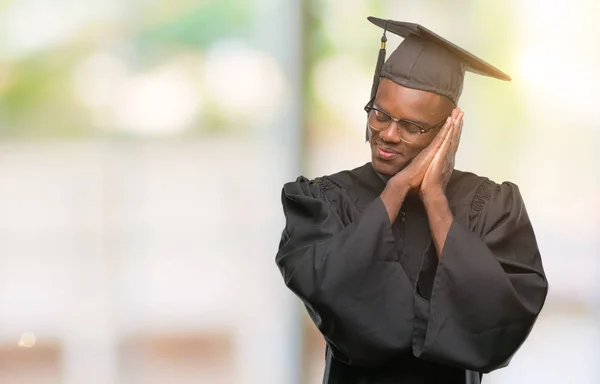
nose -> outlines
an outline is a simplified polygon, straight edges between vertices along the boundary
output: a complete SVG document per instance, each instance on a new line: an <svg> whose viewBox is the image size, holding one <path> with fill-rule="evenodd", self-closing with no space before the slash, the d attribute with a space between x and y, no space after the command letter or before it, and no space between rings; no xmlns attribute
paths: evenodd
<svg viewBox="0 0 600 384"><path fill-rule="evenodd" d="M399 136L397 121L392 121L385 131L381 131L380 136L385 142L395 143L399 143L401 140Z"/></svg>

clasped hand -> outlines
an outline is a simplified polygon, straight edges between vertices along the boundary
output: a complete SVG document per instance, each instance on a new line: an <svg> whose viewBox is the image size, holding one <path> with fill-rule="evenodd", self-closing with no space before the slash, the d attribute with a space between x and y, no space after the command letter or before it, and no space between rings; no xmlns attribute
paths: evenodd
<svg viewBox="0 0 600 384"><path fill-rule="evenodd" d="M462 122L464 114L459 108L455 108L440 131L431 143L412 160L410 164L392 178L389 182L397 182L409 186L410 190L418 190L421 199L438 196L444 194L455 164L455 157L459 144L462 127Z"/></svg>

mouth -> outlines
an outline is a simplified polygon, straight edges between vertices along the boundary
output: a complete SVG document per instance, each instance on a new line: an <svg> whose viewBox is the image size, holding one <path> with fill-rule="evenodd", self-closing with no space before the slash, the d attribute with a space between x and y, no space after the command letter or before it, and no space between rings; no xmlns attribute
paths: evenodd
<svg viewBox="0 0 600 384"><path fill-rule="evenodd" d="M390 148L376 144L375 147L376 145L377 152L380 158L386 160L391 160L397 157L402 155L401 153Z"/></svg>

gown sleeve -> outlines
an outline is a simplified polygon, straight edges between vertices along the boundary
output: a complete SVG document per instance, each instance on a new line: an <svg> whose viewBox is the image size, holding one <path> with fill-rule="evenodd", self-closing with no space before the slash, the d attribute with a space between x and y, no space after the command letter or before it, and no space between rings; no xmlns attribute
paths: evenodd
<svg viewBox="0 0 600 384"><path fill-rule="evenodd" d="M506 366L529 334L545 301L548 287L533 229L517 186L511 183L496 184L486 180L478 189L472 204L470 223L465 225L455 219L450 228L436 271L430 295L415 294L415 336L413 350L415 356L440 363L484 373Z"/></svg>
<svg viewBox="0 0 600 384"><path fill-rule="evenodd" d="M395 242L388 216L381 199L377 198L364 208L361 215L348 219L352 209L341 191L332 198L326 197L322 183L299 178L296 182L285 184L282 194L282 202L286 220L276 260L287 287L302 300L315 324L323 335L335 358L347 364L366 367L379 365L390 359L400 351L410 352L412 347L413 294L412 285L399 263L395 262Z"/></svg>

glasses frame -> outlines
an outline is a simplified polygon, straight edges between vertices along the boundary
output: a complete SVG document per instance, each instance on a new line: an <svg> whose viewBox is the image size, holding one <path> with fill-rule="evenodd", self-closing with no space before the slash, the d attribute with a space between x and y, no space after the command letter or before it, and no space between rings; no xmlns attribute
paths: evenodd
<svg viewBox="0 0 600 384"><path fill-rule="evenodd" d="M418 135L424 134L441 127L446 123L446 119L438 123L431 127L426 128L415 122L408 119L402 119L391 116L389 113L373 106L374 100L371 100L364 108L368 115L373 111L379 112L385 115L391 120L385 129L379 129L375 128L369 123L367 118L367 123L369 127L375 131L379 132L384 131L388 129L392 122L396 122L398 132L400 129L400 123L403 122L408 123L413 125L419 129ZM406 142L403 138L402 140Z"/></svg>

